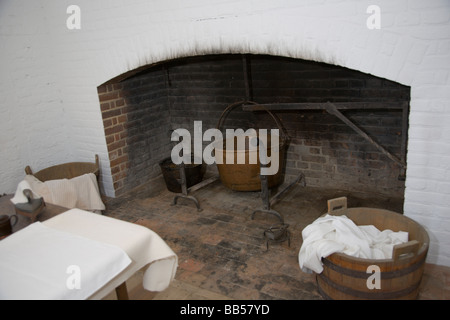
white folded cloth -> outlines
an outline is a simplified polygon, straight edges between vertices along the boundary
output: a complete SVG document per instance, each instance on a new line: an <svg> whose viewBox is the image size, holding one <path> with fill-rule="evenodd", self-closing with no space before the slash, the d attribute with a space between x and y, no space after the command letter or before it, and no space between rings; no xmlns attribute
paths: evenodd
<svg viewBox="0 0 450 320"><path fill-rule="evenodd" d="M32 185L35 185L35 181L42 184L43 183L39 181L33 176L27 175L18 185L16 191L14 195L10 200L13 204L22 203L27 203L28 201L27 197L24 195L23 191L27 189L32 191L33 197L34 198L39 198L42 196L33 191L33 189L40 189L36 186L32 187Z"/></svg>
<svg viewBox="0 0 450 320"><path fill-rule="evenodd" d="M58 205L67 208L77 208L85 210L96 211L105 210L105 205L101 199L97 181L95 174L89 173L69 179L59 179L42 182L32 175L26 175L24 179L19 183L14 196L11 200L14 204L27 202L27 198L23 194L23 189L30 189L33 193L34 198L42 197L46 203Z"/></svg>
<svg viewBox="0 0 450 320"><path fill-rule="evenodd" d="M159 235L146 227L132 223L93 213L77 209L71 209L43 222L46 225L53 228L82 236L94 240L117 246L124 250L131 259L132 263L106 286L89 298L92 299L101 299L112 290L121 284L139 270L145 267L143 283L144 289L151 291L161 291L167 288L175 276L178 265L178 257Z"/></svg>
<svg viewBox="0 0 450 320"><path fill-rule="evenodd" d="M321 273L323 269L321 259L337 252L360 258L371 259L388 259L392 258L392 252L394 245L404 243L408 241L408 232L387 230L380 231L374 225L358 226L350 219L344 215L340 216L328 215L318 218L311 224L304 228L302 232L303 242L298 255L300 268L305 272L312 272Z"/></svg>
<svg viewBox="0 0 450 320"><path fill-rule="evenodd" d="M136 272L145 267L143 282L144 289L151 291L161 291L167 288L175 276L178 265L178 257L158 234L143 226L78 209L71 209L41 223L37 222L0 241L0 299L101 299L132 276ZM78 266L81 273L81 290L66 288L70 275L67 267L72 265Z"/></svg>
<svg viewBox="0 0 450 320"><path fill-rule="evenodd" d="M0 241L0 299L29 300L39 300L86 299L107 283L129 265L131 261L127 254L118 247L48 227L40 222L36 222Z"/></svg>

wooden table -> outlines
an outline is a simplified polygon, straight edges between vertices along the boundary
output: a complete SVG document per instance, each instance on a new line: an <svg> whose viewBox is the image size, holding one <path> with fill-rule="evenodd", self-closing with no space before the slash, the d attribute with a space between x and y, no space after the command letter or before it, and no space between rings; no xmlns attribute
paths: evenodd
<svg viewBox="0 0 450 320"><path fill-rule="evenodd" d="M4 195L0 197L0 215L4 214L9 216L16 215L18 219L17 223L12 227L13 233L18 231L28 226L33 222L30 218L20 214L16 214L14 204L10 200L15 196L12 194L8 195ZM42 211L37 217L36 221L42 222L70 209L63 207L57 205L46 203L46 205ZM125 281L115 289L119 300L128 300L128 294ZM5 236L0 238L1 241Z"/></svg>
<svg viewBox="0 0 450 320"><path fill-rule="evenodd" d="M78 209L69 209L48 203L44 209L38 217L37 221L43 222L47 226L66 232L70 232L94 240L116 245L124 250L132 260L131 264L97 292L88 299L101 299L111 291L115 289L119 300L128 299L128 294L126 286L126 280L139 270L145 268L143 284L145 289L152 291L163 291L174 278L178 264L178 257L157 234L145 227L116 219L91 213ZM14 195L0 196L0 214L15 215L14 205L10 200ZM31 219L18 214L18 222L13 228L13 232L19 231L32 223Z"/></svg>
<svg viewBox="0 0 450 320"><path fill-rule="evenodd" d="M57 215L68 210L68 208L46 203L46 205L42 211L38 216L36 221L44 221ZM4 195L0 197L0 215L7 215L11 216L16 214L14 204L10 200L14 195ZM32 223L31 219L22 215L17 215L18 221L13 228L13 232L17 232L18 230L22 229Z"/></svg>

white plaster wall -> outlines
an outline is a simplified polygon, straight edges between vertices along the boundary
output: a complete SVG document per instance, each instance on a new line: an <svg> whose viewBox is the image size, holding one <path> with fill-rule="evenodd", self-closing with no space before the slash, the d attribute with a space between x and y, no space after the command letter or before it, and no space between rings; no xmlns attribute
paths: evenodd
<svg viewBox="0 0 450 320"><path fill-rule="evenodd" d="M383 1L335 0L260 0L256 1L218 0L156 0L152 1L134 0L59 1L43 0L1 0L0 5L0 164L0 193L12 193L24 175L23 168L28 164L37 169L61 162L91 160L96 152L100 156L103 184L107 195L114 195L96 87L119 74L146 64L183 56L214 53L247 53L280 55L335 64L396 81L411 87L411 107L405 204L405 214L425 226L431 237L431 245L428 262L450 266L450 93L449 83L450 61L450 2L446 0ZM81 10L81 30L69 30L66 26L67 6L77 4ZM381 10L381 30L369 30L366 26L367 6L377 4Z"/></svg>

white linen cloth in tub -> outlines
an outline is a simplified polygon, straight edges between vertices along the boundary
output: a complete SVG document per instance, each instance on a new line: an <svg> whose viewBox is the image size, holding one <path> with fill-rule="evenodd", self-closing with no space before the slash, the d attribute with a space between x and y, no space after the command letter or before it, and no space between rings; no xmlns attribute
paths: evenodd
<svg viewBox="0 0 450 320"><path fill-rule="evenodd" d="M321 273L323 269L321 259L335 253L343 253L355 257L369 259L391 259L393 247L398 244L404 243L408 241L408 232L387 230L380 231L374 225L357 226L354 222L345 215L338 216L328 214L319 218L303 229L302 234L303 242L298 255L299 264L302 271L309 273L313 271L317 273Z"/></svg>

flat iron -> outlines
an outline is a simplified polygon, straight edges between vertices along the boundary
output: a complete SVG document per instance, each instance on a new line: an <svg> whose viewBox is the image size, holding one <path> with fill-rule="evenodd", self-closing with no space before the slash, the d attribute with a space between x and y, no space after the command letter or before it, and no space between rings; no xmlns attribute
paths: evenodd
<svg viewBox="0 0 450 320"><path fill-rule="evenodd" d="M31 190L29 189L24 189L23 192L28 201L24 203L16 203L15 205L16 213L21 214L27 216L31 218L33 222L36 220L38 214L41 212L45 205L44 199L42 197L35 199L33 198L33 194Z"/></svg>

